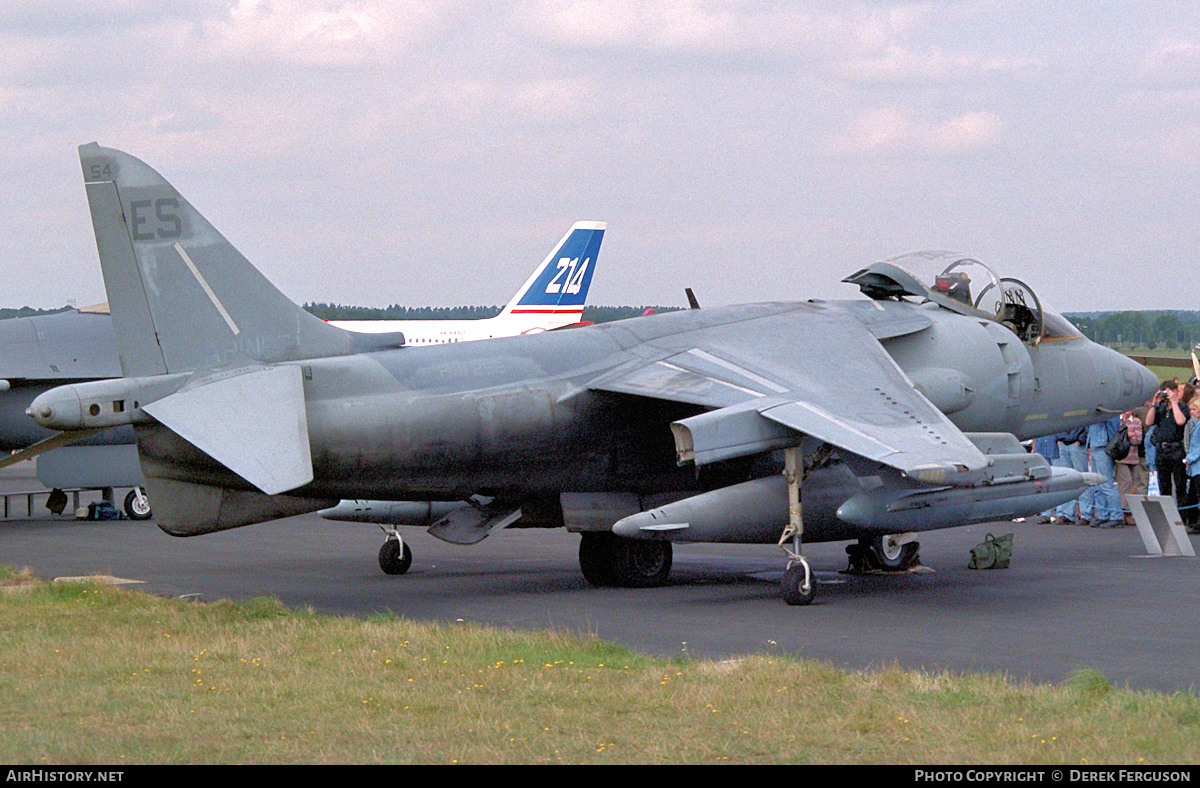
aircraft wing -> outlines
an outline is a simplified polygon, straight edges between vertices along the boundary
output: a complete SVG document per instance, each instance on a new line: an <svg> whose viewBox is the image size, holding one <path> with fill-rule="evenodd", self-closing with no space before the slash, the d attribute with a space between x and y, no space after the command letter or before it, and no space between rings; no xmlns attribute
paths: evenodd
<svg viewBox="0 0 1200 788"><path fill-rule="evenodd" d="M833 304L805 303L792 310L719 325L706 326L655 339L651 344L662 354L638 359L592 383L589 388L701 405L710 411L672 424L681 460L701 464L796 444L800 433L896 468L915 479L935 483L964 483L988 464L985 456L930 401L920 394L878 341L879 326L870 327L851 309Z"/></svg>
<svg viewBox="0 0 1200 788"><path fill-rule="evenodd" d="M105 314L90 313L82 310L70 310L61 313L0 320L0 379L11 380L47 381L120 377L121 373L111 319Z"/></svg>

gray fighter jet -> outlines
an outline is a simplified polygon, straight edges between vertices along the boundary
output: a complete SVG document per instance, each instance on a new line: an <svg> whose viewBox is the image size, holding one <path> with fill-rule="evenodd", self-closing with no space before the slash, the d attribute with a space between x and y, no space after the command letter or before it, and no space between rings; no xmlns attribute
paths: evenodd
<svg viewBox="0 0 1200 788"><path fill-rule="evenodd" d="M64 441L24 415L34 397L59 385L122 376L107 303L53 314L3 320L0 326L0 450L18 451L44 440ZM473 320L423 320L331 321L352 331L369 333L402 332L410 345L443 344L552 330L580 321L595 269L605 224L599 222L576 222L496 317ZM148 519L152 514L149 500L140 487L144 484L132 429L128 425L99 432L80 441L46 450L48 443L38 447L37 477L54 491L46 506L59 513L68 501L62 489L103 489L106 500L111 500L113 487L133 487L124 499L124 510L131 519Z"/></svg>
<svg viewBox="0 0 1200 788"><path fill-rule="evenodd" d="M564 527L581 533L580 560L585 576L596 585L653 586L668 576L673 541L770 542L783 546L789 560L782 587L788 603L808 604L816 587L802 549L803 541L858 540L882 562L905 560L902 534L1031 514L1078 496L1095 478L1049 465L1017 441L1097 421L1147 400L1156 385L1147 369L1082 337L1071 324L1042 305L1029 287L958 254L924 253L875 264L848 278L868 297L857 300L754 304L683 311L529 336L432 347L406 347L400 335L357 336L313 318L284 297L159 174L131 155L91 144L80 147L84 178L125 378L61 386L38 397L28 411L43 428L78 432L131 424L159 526L172 535L192 536L329 507L340 498L460 503L433 526L466 542L504 526ZM406 567L411 553L396 532L381 551L382 563Z"/></svg>
<svg viewBox="0 0 1200 788"><path fill-rule="evenodd" d="M37 442L58 440L55 433L37 425L24 414L33 398L59 385L119 377L121 373L113 331L107 308L89 307L54 314L4 320L0 321L0 346L3 350L0 379L0 450L19 451ZM134 487L124 498L124 512L133 519L147 519L150 515L149 500L140 488L143 482L131 427L126 426L98 433L41 454L37 467L38 479L58 492L47 503L57 512L68 502L61 489L101 488L109 498L113 487Z"/></svg>

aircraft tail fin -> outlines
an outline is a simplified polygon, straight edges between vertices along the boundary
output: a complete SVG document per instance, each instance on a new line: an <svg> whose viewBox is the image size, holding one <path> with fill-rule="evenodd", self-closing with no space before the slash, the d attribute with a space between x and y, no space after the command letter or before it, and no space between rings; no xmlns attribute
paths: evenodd
<svg viewBox="0 0 1200 788"><path fill-rule="evenodd" d="M353 336L305 312L281 293L155 170L131 155L91 143L79 147L86 190L124 375L147 376L259 362L272 362L346 354L359 350Z"/></svg>
<svg viewBox="0 0 1200 788"><path fill-rule="evenodd" d="M606 226L604 222L576 222L503 309L499 315L560 315L578 320L586 300Z"/></svg>

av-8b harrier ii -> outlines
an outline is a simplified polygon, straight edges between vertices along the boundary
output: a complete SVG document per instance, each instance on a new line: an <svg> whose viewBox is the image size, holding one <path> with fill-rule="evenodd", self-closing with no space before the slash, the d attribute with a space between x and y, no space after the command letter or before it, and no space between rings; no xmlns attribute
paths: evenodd
<svg viewBox="0 0 1200 788"><path fill-rule="evenodd" d="M788 556L782 591L788 603L810 603L815 584L801 548L806 541L859 540L892 561L890 536L1035 513L1077 496L1093 479L1023 451L1017 440L1074 428L1146 401L1156 386L1147 369L1080 336L1071 324L1042 305L1029 287L957 254L919 254L875 264L848 278L868 297L859 300L753 304L669 313L536 335L430 347L405 347L396 338L355 336L312 317L287 300L159 174L129 154L91 144L80 148L85 183L125 379L62 386L35 399L29 413L44 427L75 432L130 423L159 525L170 534L192 536L328 507L339 499L463 502L434 527L486 535L501 526L564 527L581 533L580 564L591 582L624 586L655 586L668 575L672 541L777 542ZM396 561L408 552L397 531L385 547Z"/></svg>
<svg viewBox="0 0 1200 788"><path fill-rule="evenodd" d="M121 371L107 303L79 310L0 321L0 450L21 451L20 460L34 443L57 437L24 416L33 398L58 385L119 377ZM552 330L579 322L595 270L605 225L600 222L576 222L496 316L471 320L359 320L330 322L349 331L372 333L402 333L405 344L418 346L460 342ZM134 520L151 518L150 501L140 488L143 483L132 430L127 426L102 431L84 440L49 451L47 443L38 446L37 478L56 491L50 498L66 505L62 489L96 488L133 487L124 500L125 513Z"/></svg>

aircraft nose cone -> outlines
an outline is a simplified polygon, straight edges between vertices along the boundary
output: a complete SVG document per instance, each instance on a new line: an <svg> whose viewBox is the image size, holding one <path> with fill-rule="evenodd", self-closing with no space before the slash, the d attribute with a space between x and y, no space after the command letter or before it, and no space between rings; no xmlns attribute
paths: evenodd
<svg viewBox="0 0 1200 788"><path fill-rule="evenodd" d="M1150 399L1158 389L1159 382L1153 373L1146 367L1137 363L1140 385L1141 397L1140 402L1144 402Z"/></svg>
<svg viewBox="0 0 1200 788"><path fill-rule="evenodd" d="M1097 345L1096 366L1102 386L1102 407L1111 411L1121 412L1144 404L1153 396L1159 385L1153 373L1142 364L1114 350Z"/></svg>

